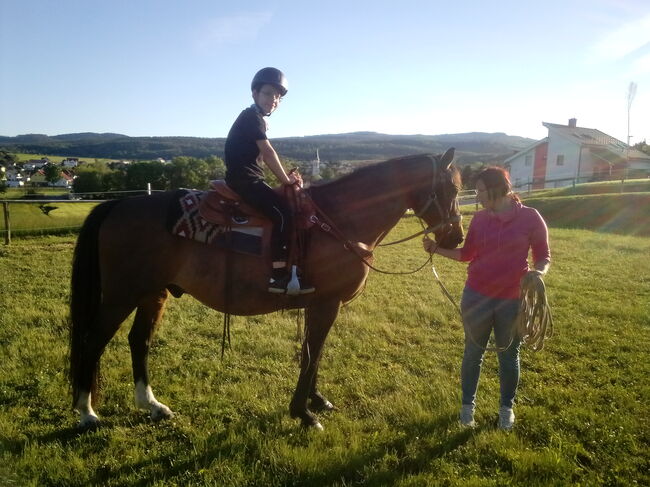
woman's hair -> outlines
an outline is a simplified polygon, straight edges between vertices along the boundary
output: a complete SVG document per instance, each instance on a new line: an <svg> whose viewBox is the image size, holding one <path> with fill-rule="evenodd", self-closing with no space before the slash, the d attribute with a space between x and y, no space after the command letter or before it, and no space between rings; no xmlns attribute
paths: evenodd
<svg viewBox="0 0 650 487"><path fill-rule="evenodd" d="M512 192L512 186L510 181L508 172L504 168L496 166L489 166L480 172L477 177L477 181L481 180L487 188L489 200L495 200L505 196L509 196L516 201L520 201L518 196Z"/></svg>

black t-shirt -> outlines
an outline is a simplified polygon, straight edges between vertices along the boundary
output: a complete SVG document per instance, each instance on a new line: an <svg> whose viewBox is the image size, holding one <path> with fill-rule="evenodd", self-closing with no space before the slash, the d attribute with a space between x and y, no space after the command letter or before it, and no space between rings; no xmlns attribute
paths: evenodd
<svg viewBox="0 0 650 487"><path fill-rule="evenodd" d="M257 160L260 152L256 141L267 139L266 132L266 123L262 115L253 106L243 110L231 127L225 143L226 182L243 183L264 179L264 172Z"/></svg>

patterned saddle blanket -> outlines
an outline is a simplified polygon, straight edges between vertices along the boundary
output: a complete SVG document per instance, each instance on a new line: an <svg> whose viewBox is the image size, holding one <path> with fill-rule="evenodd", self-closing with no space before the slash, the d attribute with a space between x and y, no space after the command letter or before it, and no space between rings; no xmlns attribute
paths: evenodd
<svg viewBox="0 0 650 487"><path fill-rule="evenodd" d="M170 233L177 236L194 240L224 249L247 254L262 256L269 239L271 226L269 221L258 218L237 221L237 216L233 215L229 222L222 217L220 223L215 223L205 218L201 209L212 191L178 190L170 203L170 207L168 211L167 228Z"/></svg>

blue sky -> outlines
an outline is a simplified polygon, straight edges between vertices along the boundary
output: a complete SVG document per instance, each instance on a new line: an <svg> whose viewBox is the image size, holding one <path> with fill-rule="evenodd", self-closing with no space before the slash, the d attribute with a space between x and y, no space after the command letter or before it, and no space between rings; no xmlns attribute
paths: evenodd
<svg viewBox="0 0 650 487"><path fill-rule="evenodd" d="M630 82L638 84L631 112L632 143L650 138L650 4L647 0L477 1L312 1L122 0L103 1L87 0L0 0L0 136L30 133L114 132L134 136L168 136L225 137L239 111L250 104L250 80L259 67L275 66L285 71L291 87L281 107L270 119L270 138L370 130L393 134L433 134L471 132L502 132L539 139L547 134L542 122L565 123L574 116L580 126L599 129L624 141L627 137L627 93Z"/></svg>

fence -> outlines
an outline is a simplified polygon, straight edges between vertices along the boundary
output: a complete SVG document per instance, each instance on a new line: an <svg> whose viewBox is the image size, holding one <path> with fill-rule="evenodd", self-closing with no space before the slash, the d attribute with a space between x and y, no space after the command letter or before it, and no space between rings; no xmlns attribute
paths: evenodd
<svg viewBox="0 0 650 487"><path fill-rule="evenodd" d="M75 231L80 228L88 213L95 205L109 199L115 199L120 197L146 194L149 195L159 190L153 190L149 184L146 190L104 192L100 193L70 193L59 198L39 198L33 197L29 199L9 199L1 200L3 211L4 228L1 232L4 236L5 245L11 244L12 234L30 235L48 233L63 233ZM22 225L12 225L12 212L17 220L21 221Z"/></svg>

